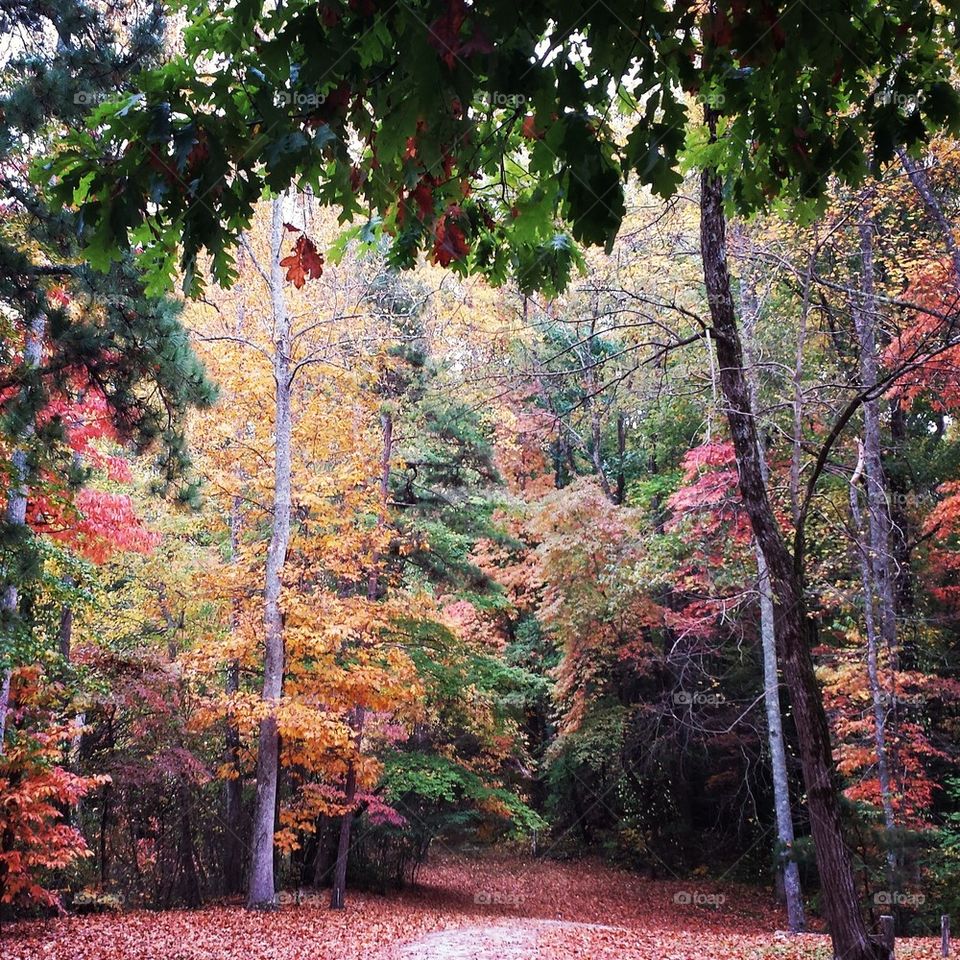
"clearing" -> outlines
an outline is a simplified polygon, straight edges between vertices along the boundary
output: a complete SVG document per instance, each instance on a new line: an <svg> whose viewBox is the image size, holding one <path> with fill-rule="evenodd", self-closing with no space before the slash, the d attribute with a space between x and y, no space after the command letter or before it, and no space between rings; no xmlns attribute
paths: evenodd
<svg viewBox="0 0 960 960"><path fill-rule="evenodd" d="M781 931L785 920L771 898L753 888L708 881L650 880L591 861L568 863L500 857L472 859L450 857L423 867L418 886L390 896L350 893L346 910L335 914L326 908L326 894L304 896L302 903L287 903L274 914L254 915L235 904L215 905L197 911L135 912L14 923L5 928L0 945L2 960L317 960L555 960L601 958L612 960L764 960L828 960L829 941L820 933L789 937ZM898 959L932 960L940 955L938 939L898 940Z"/></svg>

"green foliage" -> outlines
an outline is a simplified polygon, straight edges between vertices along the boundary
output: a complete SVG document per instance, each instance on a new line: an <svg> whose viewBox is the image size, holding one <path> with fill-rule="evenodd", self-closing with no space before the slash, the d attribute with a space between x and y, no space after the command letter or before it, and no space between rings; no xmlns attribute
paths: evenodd
<svg viewBox="0 0 960 960"><path fill-rule="evenodd" d="M46 466L69 476L75 471L59 419L41 417L52 398L92 390L101 393L117 432L140 450L153 449L158 455L157 485L164 488L183 474L188 462L182 424L189 407L211 403L215 393L191 350L179 319L179 304L146 294L143 276L132 255L105 259L99 273L81 260L78 241L85 229L83 216L59 202L51 203L15 174L59 137L79 128L90 104L110 95L138 69L155 62L161 49L162 21L157 8L149 3L135 9L122 25L80 0L55 0L47 5L13 2L0 13L4 26L18 21L22 45L5 64L0 80L0 112L5 117L0 139L0 184L15 203L0 225L0 299L6 319L0 359L5 371L0 426L3 436L28 449L31 474ZM38 367L19 362L22 343L39 318L45 318L43 361Z"/></svg>
<svg viewBox="0 0 960 960"><path fill-rule="evenodd" d="M935 852L929 861L929 876L933 887L930 900L939 906L936 912L955 915L960 908L960 778L950 776L944 785L947 798L951 809L946 815L943 827L937 832Z"/></svg>
<svg viewBox="0 0 960 960"><path fill-rule="evenodd" d="M137 93L122 92L93 112L88 130L78 130L39 173L63 204L79 203L88 256L101 267L139 242L156 284L170 283L177 248L187 291L199 293L198 256L209 252L216 282L230 284L236 275L231 254L260 197L296 182L339 211L343 222L375 218L391 241L391 264L408 268L424 250L459 272L478 271L497 283L515 275L523 288L555 293L566 284L578 255L556 226L562 218L576 241L609 245L624 219L624 180L629 172L664 198L678 189L681 151L688 164L716 166L728 173L732 200L743 212L761 209L778 196L809 212L822 200L831 173L853 184L891 158L896 145L923 142L932 130L955 129L960 113L951 77L956 41L949 16L934 5L902 0L809 8L784 2L768 8L765 31L737 4L720 3L713 14L633 0L613 11L601 4L582 12L548 0L525 5L522 14L505 0L468 12L443 0L418 0L380 10L355 6L323 13L312 0L296 0L276 8L248 3L212 11L204 1L182 0L187 22L184 55L140 75ZM701 113L697 98L721 115L719 141L684 133ZM631 126L625 142L609 121L611 80ZM455 217L464 244L455 253L441 254L448 216ZM230 65L210 79L201 76L211 61ZM358 157L348 150L351 132L363 146ZM579 49L580 36L589 38L589 57Z"/></svg>
<svg viewBox="0 0 960 960"><path fill-rule="evenodd" d="M400 527L411 541L421 546L406 558L429 583L462 589L486 589L491 585L469 557L479 537L498 535L491 518L495 504L494 490L500 479L494 466L490 426L472 406L449 395L443 370L419 356L399 401L401 413L399 422L401 467L393 472L391 484Z"/></svg>
<svg viewBox="0 0 960 960"><path fill-rule="evenodd" d="M512 830L520 834L543 828L546 823L511 791L492 785L457 761L436 754L405 751L388 758L383 779L385 797L403 816L412 818L417 824L431 827L434 835L440 835L454 827L462 827L489 812L496 811L510 822Z"/></svg>

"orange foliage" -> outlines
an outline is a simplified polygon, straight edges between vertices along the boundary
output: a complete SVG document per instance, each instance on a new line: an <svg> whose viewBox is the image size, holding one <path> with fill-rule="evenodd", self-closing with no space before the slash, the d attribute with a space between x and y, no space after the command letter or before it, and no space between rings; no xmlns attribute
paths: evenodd
<svg viewBox="0 0 960 960"><path fill-rule="evenodd" d="M891 370L903 367L905 372L891 392L908 408L919 396L924 396L935 411L946 412L960 408L960 345L946 346L955 325L955 316L960 305L951 259L944 258L916 276L903 298L933 312L931 313L914 312L909 325L895 337L884 353L884 365Z"/></svg>
<svg viewBox="0 0 960 960"><path fill-rule="evenodd" d="M39 668L22 668L14 673L11 685L11 711L4 752L0 759L0 903L59 905L58 895L42 885L42 875L48 871L67 867L90 852L80 832L63 821L63 807L75 804L94 787L106 781L105 777L82 777L63 767L63 744L80 735L80 729L67 723L58 723L45 703L51 693L42 686Z"/></svg>

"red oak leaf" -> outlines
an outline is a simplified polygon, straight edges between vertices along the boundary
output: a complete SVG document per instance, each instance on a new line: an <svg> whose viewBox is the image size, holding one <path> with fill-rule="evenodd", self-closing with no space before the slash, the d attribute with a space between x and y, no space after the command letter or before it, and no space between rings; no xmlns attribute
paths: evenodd
<svg viewBox="0 0 960 960"><path fill-rule="evenodd" d="M280 265L287 268L286 279L293 282L294 286L298 289L302 288L308 279L317 279L323 274L323 258L310 238L303 234L296 241L293 253L282 259Z"/></svg>

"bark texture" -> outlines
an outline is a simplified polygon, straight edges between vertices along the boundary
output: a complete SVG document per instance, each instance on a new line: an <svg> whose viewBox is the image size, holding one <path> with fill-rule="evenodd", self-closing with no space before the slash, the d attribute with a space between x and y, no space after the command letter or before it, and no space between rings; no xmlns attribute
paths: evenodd
<svg viewBox="0 0 960 960"><path fill-rule="evenodd" d="M290 537L292 416L291 405L291 325L283 295L283 271L279 264L283 227L282 197L272 203L270 288L275 348L273 363L275 383L275 468L272 525L266 563L264 591L264 637L265 647L262 698L270 711L260 723L256 772L257 786L253 820L252 851L247 903L252 909L269 909L275 906L274 855L275 816L279 767L279 738L276 719L272 711L282 695L284 659L284 641L281 605L282 578Z"/></svg>
<svg viewBox="0 0 960 960"><path fill-rule="evenodd" d="M787 909L789 930L800 933L806 925L798 864L793 856L795 838L780 700L780 684L777 658L774 597L765 556L755 538L754 545L757 567L757 582L760 604L760 636L763 661L764 699L777 831L777 861L778 883ZM755 329L760 306L751 277L742 276L740 280L740 295L745 351L748 363L746 370L751 409L758 414L758 354L755 337ZM758 427L758 455L764 484L768 484L769 472L764 453L764 437Z"/></svg>
<svg viewBox="0 0 960 960"><path fill-rule="evenodd" d="M884 949L869 936L859 907L850 854L843 836L838 784L833 762L829 730L811 654L816 637L815 621L808 617L803 594L801 558L794 558L785 544L764 483L755 421L751 405L726 256L726 230L721 180L716 170L704 169L701 179L701 244L706 288L717 348L720 383L739 467L741 495L756 538L766 560L775 601L775 620L778 654L790 695L797 731L809 813L823 895L823 906L835 954L843 960L879 960Z"/></svg>

